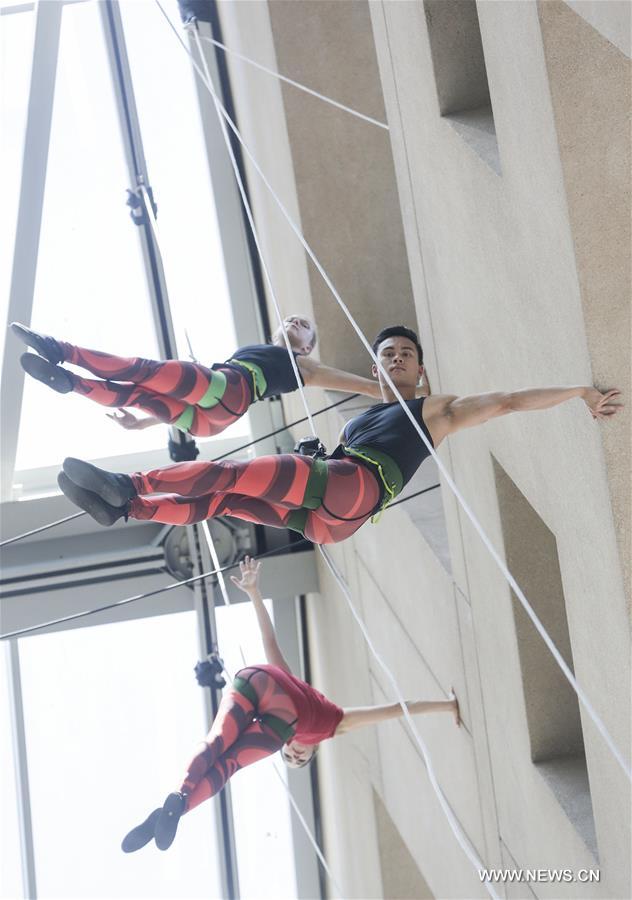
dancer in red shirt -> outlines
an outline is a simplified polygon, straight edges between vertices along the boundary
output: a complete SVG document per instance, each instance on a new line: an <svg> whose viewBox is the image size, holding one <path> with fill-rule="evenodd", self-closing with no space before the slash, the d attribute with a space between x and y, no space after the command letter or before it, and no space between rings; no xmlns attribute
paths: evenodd
<svg viewBox="0 0 632 900"><path fill-rule="evenodd" d="M124 852L136 851L154 839L159 849L165 850L172 844L181 816L220 791L235 772L280 750L285 762L292 767L301 767L310 762L320 742L356 728L403 716L400 704L342 709L309 685L292 674L281 652L258 586L260 564L247 557L240 565L242 578L232 577L232 581L252 599L261 632L267 663L243 668L236 674L232 686L225 692L211 730L189 763L185 774L176 791L168 795L162 807L154 810L147 819L128 833L121 844ZM460 725L458 701L453 693L447 700L406 702L410 714L434 712L450 713Z"/></svg>

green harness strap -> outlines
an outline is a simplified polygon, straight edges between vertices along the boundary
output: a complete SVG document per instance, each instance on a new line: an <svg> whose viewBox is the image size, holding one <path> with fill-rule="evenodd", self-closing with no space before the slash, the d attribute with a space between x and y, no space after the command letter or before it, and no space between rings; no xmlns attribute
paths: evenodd
<svg viewBox="0 0 632 900"><path fill-rule="evenodd" d="M227 379L225 374L219 370L214 370L211 381L207 390L203 396L196 405L202 408L211 408L216 405L223 397L225 393L227 385Z"/></svg>
<svg viewBox="0 0 632 900"><path fill-rule="evenodd" d="M223 397L225 393L227 385L227 380L226 375L222 372L217 370L213 372L211 381L205 393L199 401L193 405L188 405L173 425L182 431L187 432L190 430L193 420L196 406L205 409L211 408L218 404Z"/></svg>
<svg viewBox="0 0 632 900"><path fill-rule="evenodd" d="M192 406L187 406L186 408L177 420L172 424L177 428L184 432L188 432L192 424L194 416L195 408Z"/></svg>
<svg viewBox="0 0 632 900"><path fill-rule="evenodd" d="M274 731L283 742L284 744L291 739L295 733L295 728L288 724L278 717L271 714L265 713L259 716L260 721Z"/></svg>
<svg viewBox="0 0 632 900"><path fill-rule="evenodd" d="M328 467L326 461L322 459L314 459L306 487L301 508L292 511L286 523L286 527L304 535L304 529L309 512L319 508L322 504L327 485L328 475Z"/></svg>
<svg viewBox="0 0 632 900"><path fill-rule="evenodd" d="M242 360L230 359L227 363L238 366L246 370L250 375L252 379L253 390L253 394L256 400L261 400L267 389L267 382L262 370L259 366L253 363Z"/></svg>
<svg viewBox="0 0 632 900"><path fill-rule="evenodd" d="M379 510L371 518L372 523L377 523L383 511L401 491L403 487L403 477L398 465L386 454L373 448L360 446L354 448L343 446L343 450L346 455L359 458L370 464L375 468L384 488L384 497ZM315 459L307 486L303 503L300 509L292 511L286 523L288 529L297 531L304 536L304 530L309 511L317 508L321 505L326 489L328 472L326 460Z"/></svg>
<svg viewBox="0 0 632 900"><path fill-rule="evenodd" d="M233 688L236 690L249 700L254 707L257 708L258 700L257 694L251 684L245 679L236 674L233 680Z"/></svg>
<svg viewBox="0 0 632 900"><path fill-rule="evenodd" d="M352 448L343 445L343 452L350 456L359 458L375 467L385 490L384 498L377 513L370 518L372 523L377 523L383 511L401 491L403 487L403 477L398 465L386 454L374 448L361 446Z"/></svg>
<svg viewBox="0 0 632 900"><path fill-rule="evenodd" d="M254 707L255 713L262 723L266 725L275 732L280 739L285 743L294 735L295 729L290 725L277 716L266 713L259 715L258 710L258 697L253 687L247 680L236 675L233 680L233 688L240 693L250 701Z"/></svg>

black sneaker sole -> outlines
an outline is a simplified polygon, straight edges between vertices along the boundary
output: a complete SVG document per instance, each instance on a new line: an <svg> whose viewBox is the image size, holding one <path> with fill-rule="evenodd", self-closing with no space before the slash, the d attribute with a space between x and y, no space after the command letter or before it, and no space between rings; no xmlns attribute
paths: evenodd
<svg viewBox="0 0 632 900"><path fill-rule="evenodd" d="M23 370L32 377L59 393L65 394L73 391L73 379L71 374L59 366L51 363L40 356L30 353L26 353L21 356L20 361Z"/></svg>
<svg viewBox="0 0 632 900"><path fill-rule="evenodd" d="M145 821L130 831L124 838L121 844L121 849L126 853L135 852L148 844L154 837L155 824L161 812L161 808L157 808L149 815Z"/></svg>
<svg viewBox="0 0 632 900"><path fill-rule="evenodd" d="M64 472L60 472L57 479L59 486L63 493L70 501L88 514L99 524L105 527L110 527L125 514L125 508L119 507L114 507L107 503L98 495L82 488L73 482Z"/></svg>
<svg viewBox="0 0 632 900"><path fill-rule="evenodd" d="M155 832L154 836L156 845L159 849L164 851L170 847L175 837L179 821L184 811L184 802L181 794L175 793L171 793L167 797L158 817L155 826Z"/></svg>
<svg viewBox="0 0 632 900"><path fill-rule="evenodd" d="M12 331L23 343L32 348L42 357L52 364L57 364L64 361L63 353L57 341L52 337L45 335L41 335L16 321L10 325Z"/></svg>
<svg viewBox="0 0 632 900"><path fill-rule="evenodd" d="M78 486L96 494L113 507L123 507L135 494L132 487L127 488L115 474L107 472L85 461L74 458L65 458L63 465L63 471Z"/></svg>

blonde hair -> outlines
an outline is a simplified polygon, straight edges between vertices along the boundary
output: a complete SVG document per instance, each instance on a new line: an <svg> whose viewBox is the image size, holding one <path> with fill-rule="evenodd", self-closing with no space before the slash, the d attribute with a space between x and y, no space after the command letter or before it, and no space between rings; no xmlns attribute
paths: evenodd
<svg viewBox="0 0 632 900"><path fill-rule="evenodd" d="M313 321L306 316L299 316L309 321L312 328L312 339L309 346L309 350L310 354L317 344L317 330ZM271 342L275 343L278 338L283 336L284 327L280 326L271 334ZM289 314L292 315L299 315L297 314Z"/></svg>

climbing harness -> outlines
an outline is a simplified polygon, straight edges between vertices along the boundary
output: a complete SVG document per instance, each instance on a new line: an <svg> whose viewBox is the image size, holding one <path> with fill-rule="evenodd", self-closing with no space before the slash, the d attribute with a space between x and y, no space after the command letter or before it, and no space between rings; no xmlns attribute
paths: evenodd
<svg viewBox="0 0 632 900"><path fill-rule="evenodd" d="M228 365L237 366L242 369L246 370L252 382L252 391L254 400L262 400L267 389L267 383L262 369L256 364L243 360L229 359L227 362Z"/></svg>

